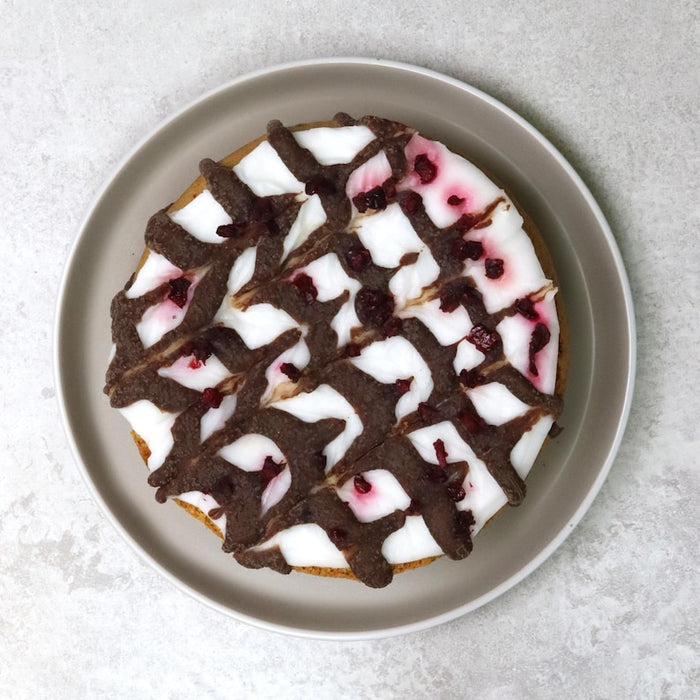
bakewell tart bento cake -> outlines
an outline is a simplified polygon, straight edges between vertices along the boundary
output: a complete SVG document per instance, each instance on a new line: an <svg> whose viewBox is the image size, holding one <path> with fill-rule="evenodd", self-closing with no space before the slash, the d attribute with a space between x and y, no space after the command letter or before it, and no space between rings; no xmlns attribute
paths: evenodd
<svg viewBox="0 0 700 700"><path fill-rule="evenodd" d="M154 214L146 226L145 250L135 272L111 303L113 347L104 390L129 423L159 503L172 498L221 537L224 549L245 567L349 577L373 587L387 586L395 573L426 564L440 556L461 560L472 551L472 537L507 504L517 506L525 495L525 479L548 436L556 432L567 361L551 263L540 235L505 192L471 162L402 124L370 115L356 120L341 112L329 121L288 127L270 121L266 134L218 162L202 160L198 179L172 204Z"/></svg>

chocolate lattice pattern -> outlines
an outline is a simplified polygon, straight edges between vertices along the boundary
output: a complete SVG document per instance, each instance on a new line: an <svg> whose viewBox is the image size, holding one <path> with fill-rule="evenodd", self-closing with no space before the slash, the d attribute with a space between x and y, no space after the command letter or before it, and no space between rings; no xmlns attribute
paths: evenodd
<svg viewBox="0 0 700 700"><path fill-rule="evenodd" d="M382 553L383 541L411 516L421 514L432 537L448 557L460 560L472 551L472 512L461 508L469 463L451 460L441 439L434 442L437 465L423 458L409 437L415 430L449 421L502 489L511 505L520 504L526 487L511 463L511 452L523 434L545 415L557 418L562 407L560 397L536 389L531 378L508 362L497 326L504 319L518 315L533 322L529 346L529 373L537 375L537 355L550 341L547 323L539 322L535 305L545 291L536 290L489 314L475 279L465 272L465 262L481 266L487 279L504 275L503 261L483 251L494 210L512 206L505 195L441 228L434 224L411 182L430 183L437 165L424 153L407 162L406 147L415 131L397 123L369 116L356 122L342 113L335 118L336 126L365 125L376 136L348 163L321 165L279 121L268 124L267 140L296 179L305 184L305 192L258 196L228 167L206 159L199 165L206 187L233 222L219 227L220 245L197 239L162 210L151 217L146 230L146 247L180 270L170 279L134 299L126 294L135 276L112 302L114 353L104 387L113 407L124 408L144 399L175 418L171 429L173 444L163 462L148 477L159 501L195 490L212 496L218 505L210 517L227 516L223 549L247 567L291 570L278 546L264 546L277 534L298 524L317 523L342 553L356 578L373 587L388 585L394 572ZM399 270L416 263L417 253L406 254L396 267L380 266L357 236L358 222L398 206L440 270L420 296L420 303L435 302L446 315L465 309L471 323L465 337L484 357L474 368L455 372L456 343L441 344L429 327L391 294L390 283ZM352 362L372 345L394 338L407 339L429 368L433 385L430 394L397 421L396 405L414 384L411 375L382 383ZM346 429L346 422L336 416L307 422L280 407L280 402L322 387L329 386L348 401L361 421L361 429L338 460L329 465L324 449ZM390 471L411 500L408 506L368 522L360 522L337 490L352 479L360 493L372 486L362 475L378 468ZM293 325L259 347L249 347L221 313L222 305L244 310L259 304L269 305L293 319ZM470 399L470 390L496 381L528 407L526 411L500 425L488 424ZM262 435L274 442L285 459L268 456L260 469L247 471L223 458L220 450L248 434ZM185 386L162 372L184 356L194 366L217 360L227 370L225 379L202 391ZM346 276L358 283L333 299L322 299L307 266L325 256L335 255ZM179 324L148 346L136 329L148 309L167 299L185 312ZM327 219L297 246L285 251L285 243L304 201L316 194ZM383 150L392 176L349 199L346 191L350 175ZM283 381L270 392L269 372L280 356L303 340L311 356L305 366L282 362ZM202 417L235 394L235 408L225 424L202 441ZM231 295L229 273L243 253L256 246L253 275ZM262 492L285 469L292 480L283 496L261 515ZM349 302L359 322L340 343L334 319ZM450 194L448 205L461 207L464 198Z"/></svg>

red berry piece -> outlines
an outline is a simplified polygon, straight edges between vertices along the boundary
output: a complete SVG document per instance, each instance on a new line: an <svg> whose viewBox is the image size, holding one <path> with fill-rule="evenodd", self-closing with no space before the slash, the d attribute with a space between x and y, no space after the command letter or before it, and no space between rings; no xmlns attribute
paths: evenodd
<svg viewBox="0 0 700 700"><path fill-rule="evenodd" d="M457 418L470 434L475 435L481 434L486 430L487 426L486 422L473 410L465 410L458 413Z"/></svg>
<svg viewBox="0 0 700 700"><path fill-rule="evenodd" d="M442 288L440 295L440 310L446 313L453 313L460 305L463 294L463 290L453 287Z"/></svg>
<svg viewBox="0 0 700 700"><path fill-rule="evenodd" d="M358 247L356 248L351 248L345 252L345 258L350 269L356 272L359 272L366 268L369 263L371 262L372 258L369 250L363 247Z"/></svg>
<svg viewBox="0 0 700 700"><path fill-rule="evenodd" d="M481 377L478 371L474 369L470 370L463 369L459 375L459 379L461 384L469 388L472 388L480 384Z"/></svg>
<svg viewBox="0 0 700 700"><path fill-rule="evenodd" d="M423 201L421 195L413 191L407 191L409 192L404 192L399 195L399 203L402 209L405 213L410 215L415 214L423 207Z"/></svg>
<svg viewBox="0 0 700 700"><path fill-rule="evenodd" d="M354 487L357 492L361 494L365 494L372 490L372 484L368 481L366 479L362 474L359 474L354 477Z"/></svg>
<svg viewBox="0 0 700 700"><path fill-rule="evenodd" d="M427 184L433 181L437 175L437 166L428 158L427 154L419 154L414 161L414 169L419 176L422 184Z"/></svg>
<svg viewBox="0 0 700 700"><path fill-rule="evenodd" d="M529 348L529 370L533 375L538 376L538 371L535 360L535 355L549 343L551 336L550 332L546 325L542 323L537 323L531 337Z"/></svg>
<svg viewBox="0 0 700 700"><path fill-rule="evenodd" d="M445 467L447 464L447 459L448 455L445 447L443 439L437 439L433 444L436 455L437 460L440 467Z"/></svg>
<svg viewBox="0 0 700 700"><path fill-rule="evenodd" d="M464 241L461 236L453 240L451 250L452 256L461 261L468 259L477 260L483 255L483 246L481 242L472 240Z"/></svg>
<svg viewBox="0 0 700 700"><path fill-rule="evenodd" d="M202 393L202 399L205 404L211 408L219 408L223 399L223 394L216 388L211 387L205 389Z"/></svg>
<svg viewBox="0 0 700 700"><path fill-rule="evenodd" d="M168 298L180 308L182 308L186 305L188 296L187 293L191 283L185 276L169 280L168 284L169 286Z"/></svg>
<svg viewBox="0 0 700 700"><path fill-rule="evenodd" d="M405 378L401 378L396 380L395 384L398 395L401 396L405 394L410 390L410 386L414 378L403 379Z"/></svg>
<svg viewBox="0 0 700 700"><path fill-rule="evenodd" d="M465 198L457 196L458 195L450 195L447 200L447 204L451 206L458 206L465 202Z"/></svg>
<svg viewBox="0 0 700 700"><path fill-rule="evenodd" d="M396 195L396 181L393 177L389 177L383 182L381 186L384 191L386 199L389 200L393 199Z"/></svg>
<svg viewBox="0 0 700 700"><path fill-rule="evenodd" d="M356 357L360 355L361 351L361 347L357 344L353 343L350 343L345 346L345 353L347 357Z"/></svg>
<svg viewBox="0 0 700 700"><path fill-rule="evenodd" d="M476 346L478 350L484 353L488 353L495 346L500 342L500 336L497 331L489 329L485 326L481 324L476 324L471 330L467 338L467 340Z"/></svg>
<svg viewBox="0 0 700 700"><path fill-rule="evenodd" d="M394 301L392 296L381 289L367 287L363 287L358 292L355 299L355 309L359 319L364 325L380 326L391 318L394 308Z"/></svg>
<svg viewBox="0 0 700 700"><path fill-rule="evenodd" d="M504 263L502 259L497 259L487 258L485 261L485 272L486 276L490 279L496 279L500 278L503 274L504 270Z"/></svg>
<svg viewBox="0 0 700 700"><path fill-rule="evenodd" d="M538 318L538 314L534 306L532 299L528 297L523 297L515 301L514 306L516 312L530 320L535 320Z"/></svg>
<svg viewBox="0 0 700 700"><path fill-rule="evenodd" d="M318 292L311 277L307 274L302 272L296 275L292 281L292 282L296 287L301 297L305 303L310 304L317 298Z"/></svg>
<svg viewBox="0 0 700 700"><path fill-rule="evenodd" d="M452 227L463 233L465 233L475 226L479 221L478 216L474 216L467 214L463 214Z"/></svg>
<svg viewBox="0 0 700 700"><path fill-rule="evenodd" d="M448 475L444 469L434 464L425 463L423 472L424 478L433 483L443 483L448 479Z"/></svg>
<svg viewBox="0 0 700 700"><path fill-rule="evenodd" d="M429 404L425 402L420 402L417 407L417 411L421 420L425 423L429 423L436 419L439 414L438 410Z"/></svg>
<svg viewBox="0 0 700 700"><path fill-rule="evenodd" d="M281 372L285 374L292 382L297 382L301 376L301 371L293 364L288 362L281 364L280 368Z"/></svg>
<svg viewBox="0 0 700 700"><path fill-rule="evenodd" d="M366 209L378 210L382 210L386 208L387 204L385 191L381 186L377 186L366 192L361 192L352 199L353 203L361 214L368 210Z"/></svg>
<svg viewBox="0 0 700 700"><path fill-rule="evenodd" d="M365 213L367 209L367 203L365 197L365 192L359 192L356 196L352 198L352 201L359 213Z"/></svg>
<svg viewBox="0 0 700 700"><path fill-rule="evenodd" d="M323 195L327 195L334 194L336 190L335 184L330 180L321 176L314 176L305 184L305 194L310 195L316 194Z"/></svg>
<svg viewBox="0 0 700 700"><path fill-rule="evenodd" d="M328 530L327 534L332 543L339 549L343 549L347 547L347 537L348 533L344 529L339 527L335 527Z"/></svg>
<svg viewBox="0 0 700 700"><path fill-rule="evenodd" d="M280 474L284 467L284 463L278 463L271 456L267 456L264 461L261 473L264 488L268 485L270 481Z"/></svg>
<svg viewBox="0 0 700 700"><path fill-rule="evenodd" d="M234 223L221 225L217 227L216 234L223 238L237 238L241 236L245 233L247 227L247 223L232 222Z"/></svg>
<svg viewBox="0 0 700 700"><path fill-rule="evenodd" d="M198 338L183 345L181 354L185 357L192 356L190 364L191 368L196 368L206 363L206 361L213 353L212 347L206 339Z"/></svg>
<svg viewBox="0 0 700 700"><path fill-rule="evenodd" d="M466 496L466 492L461 484L449 484L447 487L447 492L451 499L456 502L462 501Z"/></svg>

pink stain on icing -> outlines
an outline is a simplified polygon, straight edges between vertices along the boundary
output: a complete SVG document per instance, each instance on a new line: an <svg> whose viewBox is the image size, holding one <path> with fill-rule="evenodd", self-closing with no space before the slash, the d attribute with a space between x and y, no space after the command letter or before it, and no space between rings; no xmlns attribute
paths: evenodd
<svg viewBox="0 0 700 700"><path fill-rule="evenodd" d="M361 192L367 192L381 185L392 176L391 168L382 151L379 155L374 157L352 172L346 184L346 193L350 201Z"/></svg>

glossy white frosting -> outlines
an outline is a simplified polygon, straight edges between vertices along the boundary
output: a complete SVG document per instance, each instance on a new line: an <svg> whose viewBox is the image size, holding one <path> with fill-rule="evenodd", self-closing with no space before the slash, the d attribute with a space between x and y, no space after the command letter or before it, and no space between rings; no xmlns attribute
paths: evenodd
<svg viewBox="0 0 700 700"><path fill-rule="evenodd" d="M522 296L537 294L536 310L551 332L551 342L536 355L537 377L529 371L529 342L535 322L518 315L504 318L498 327L507 361L546 393L554 392L559 331L553 288L545 277L519 214L503 192L476 167L440 144L414 134L405 149L409 164L424 153L439 167L436 179L425 185L413 171L405 184L421 194L428 215L438 227L453 224L462 214L480 211L501 198L486 227L470 231L466 239L481 241L485 253L479 261L465 260L462 272L476 281L489 314L505 308ZM396 270L390 282L397 317L419 319L443 346L456 345L454 372L476 367L485 357L467 339L473 323L463 306L449 313L440 310L440 300L424 293L439 275L438 265L397 204L390 204L385 210L360 214L353 205L352 229L371 254L374 264ZM309 362L309 350L303 339L280 355L266 370L267 388L262 401L308 422L334 417L345 421L345 430L324 448L328 469L339 461L364 427L348 400L327 384L299 394L280 368L287 361L302 370ZM267 141L261 142L233 168L237 175L258 196L294 193L300 203L298 215L283 243L283 259L288 259L327 219L319 196L309 196ZM450 462L466 460L470 467L463 483L466 496L455 507L474 513L474 534L506 503L505 495L487 469L449 421L412 431L407 437L424 460L437 464L434 442L442 439ZM428 365L409 341L398 335L371 344L350 360L354 366L385 384L412 377L409 391L397 400L396 422L429 398L434 384ZM307 333L289 314L267 303L240 306L237 294L253 275L257 250L252 247L239 256L229 275L228 291L215 320L237 331L249 348L261 348L292 327ZM334 253L311 262L302 271L311 276L321 302L349 296L331 324L342 347L360 326L353 305L361 283L348 275ZM294 525L260 545L260 549L277 546L291 566L347 567L344 557L318 525ZM349 479L336 490L362 523L408 507L409 497L389 470L376 469L363 475L372 490L362 495ZM375 137L365 126L316 128L294 133L294 138L323 164L349 163ZM149 469L159 468L173 445L171 429L178 414L163 413L146 400L120 410L151 450ZM421 516L407 516L405 525L386 539L381 551L390 563L401 563L442 554ZM215 228L232 220L206 189L187 205L169 216L193 236L208 243L221 243ZM522 414L528 408L501 384L494 382L466 390L478 413L488 423L498 426ZM245 435L218 453L236 468L249 471L260 470L267 456L285 464L280 447L264 435ZM196 285L206 271L192 278L186 306L181 309L167 299L146 310L136 329L147 348L183 320ZM158 373L195 390L217 385L231 376L214 355L194 370L184 357ZM183 273L152 250L126 295L135 299ZM511 453L512 464L522 479L528 474L554 420L545 415L520 440ZM391 176L391 166L382 151L352 173L345 188L349 199L382 183ZM224 398L220 407L208 410L201 423L201 440L208 440L234 414L236 394ZM291 471L286 467L266 486L261 503L262 514L281 499L291 484ZM178 497L206 512L219 505L209 495L191 492ZM503 259L504 275L494 281L485 276L484 258ZM402 266L402 257L418 253L418 259ZM457 206L446 203L451 194L464 200ZM224 516L216 524L225 532Z"/></svg>

